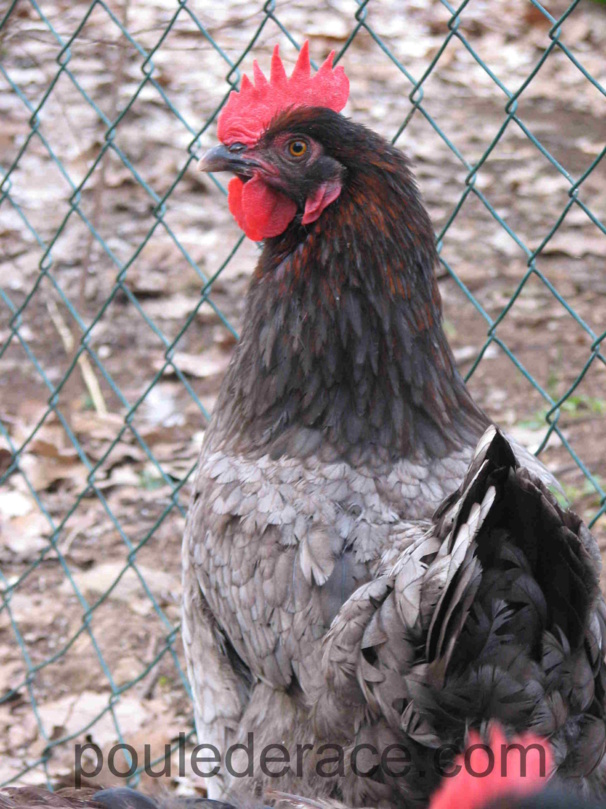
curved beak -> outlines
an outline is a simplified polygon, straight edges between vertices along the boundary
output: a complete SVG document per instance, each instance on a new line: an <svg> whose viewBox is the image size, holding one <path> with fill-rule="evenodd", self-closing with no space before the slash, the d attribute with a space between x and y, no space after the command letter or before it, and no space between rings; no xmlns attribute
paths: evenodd
<svg viewBox="0 0 606 809"><path fill-rule="evenodd" d="M229 148L222 144L220 144L207 152L201 159L198 164L198 170L206 172L214 172L229 171L245 177L252 176L253 169L260 167L256 161L245 157L245 152L230 152Z"/></svg>

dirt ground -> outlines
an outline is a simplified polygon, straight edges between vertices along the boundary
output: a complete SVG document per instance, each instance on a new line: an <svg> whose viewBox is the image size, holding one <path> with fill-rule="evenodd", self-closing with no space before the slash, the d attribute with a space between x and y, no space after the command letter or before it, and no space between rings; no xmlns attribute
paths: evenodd
<svg viewBox="0 0 606 809"><path fill-rule="evenodd" d="M315 61L343 46L356 26L354 0L277 2L273 20L252 0L220 3L127 0L96 6L85 20L88 2L40 1L44 21L27 1L16 4L0 31L0 172L15 166L0 204L0 477L20 450L17 468L0 485L0 784L17 776L30 783L49 778L70 778L76 742L93 741L107 753L115 741L151 745L156 756L192 727L179 638L180 549L190 474L241 320L245 291L259 248L241 239L219 186L195 170L195 158L216 141L214 123L195 140L227 91L228 65L205 34L234 62L266 19L253 51L264 68L276 41L290 65L296 55L275 19L300 42L308 36ZM490 323L502 317L468 384L490 416L535 450L546 436L547 401L521 372L522 366L553 401L572 390L561 409L558 428L578 462L555 433L541 455L587 522L599 512L606 481L606 366L591 346L606 328L606 160L599 161L574 192L575 200L557 231L546 241L570 202L570 190L604 151L606 136L606 5L583 0L563 23L559 38L579 65L557 46L519 96L515 115L467 188L466 180L507 119L507 97L473 55L480 57L508 91L517 91L548 51L550 24L530 2L470 1L445 49L450 13L438 0L370 0L362 26L342 59L352 84L347 114L391 138L412 111L410 83L372 37L378 37L417 81L438 57L423 87L423 99L396 143L410 155L441 244L441 283L447 331L462 370L468 374L485 343ZM184 793L202 787L199 778L173 775L162 779ZM606 550L606 517L600 515L592 530ZM557 18L568 3L546 2L544 7ZM73 363L83 332L89 350ZM250 71L253 54L246 55L241 69ZM104 768L97 780L116 781ZM531 275L528 256L539 248ZM62 44L79 31L61 57Z"/></svg>

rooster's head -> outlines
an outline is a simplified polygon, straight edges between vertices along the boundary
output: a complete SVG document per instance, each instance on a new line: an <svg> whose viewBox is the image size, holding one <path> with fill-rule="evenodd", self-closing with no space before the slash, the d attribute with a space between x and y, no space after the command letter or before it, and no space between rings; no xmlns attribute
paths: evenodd
<svg viewBox="0 0 606 809"><path fill-rule="evenodd" d="M269 82L254 62L254 85L244 75L240 92L233 91L219 117L218 134L221 144L207 153L199 166L205 171L229 171L236 175L228 184L229 209L249 238L257 241L280 235L298 214L302 225L312 224L341 193L345 167L337 158L329 153L319 134L318 123L331 130L341 118L338 114L348 101L349 83L342 67L332 68L333 52L315 75L311 75L308 42L301 49L297 63L289 79L286 74L276 45L273 55Z"/></svg>

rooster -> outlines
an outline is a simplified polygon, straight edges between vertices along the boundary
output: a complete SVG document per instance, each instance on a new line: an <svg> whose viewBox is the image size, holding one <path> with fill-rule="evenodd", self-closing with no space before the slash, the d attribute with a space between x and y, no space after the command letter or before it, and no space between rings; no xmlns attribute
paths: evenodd
<svg viewBox="0 0 606 809"><path fill-rule="evenodd" d="M253 779L261 789L273 780L260 773L259 750L283 743L292 757L296 746L371 738L380 743L404 740L421 759L439 743L462 745L465 728L496 718L515 732L539 724L545 736L557 735L558 761L573 776L585 776L601 760L604 748L603 699L603 610L597 587L597 548L587 531L558 508L540 480L550 477L538 461L498 433L490 432L481 447L499 458L491 468L499 484L495 503L480 499L468 472L476 444L491 423L472 398L457 370L442 327L433 232L405 155L376 134L340 115L349 94L344 68L332 66L332 54L312 77L306 43L289 78L275 49L269 81L254 63L254 84L244 77L240 93L232 93L218 121L219 145L202 158L203 171L231 171L228 205L244 232L265 244L247 294L243 328L205 437L193 489L183 546L183 635L199 740L224 751L254 741ZM426 800L436 779L411 777L392 783L382 777L332 779L318 776L315 748L295 776L285 775L279 787L307 794L337 796L354 805L415 805ZM488 675L501 658L519 691L508 693L509 709L502 716L498 678ZM208 783L211 798L251 786L223 771ZM502 522L501 529L488 530L486 555L465 521L472 506L478 531L483 520ZM558 535L560 583L545 573L553 561L546 536L553 529ZM497 486L475 460L485 498ZM577 599L568 605L557 592L560 585ZM508 524L502 514L528 508ZM534 699L542 699L540 712L530 710ZM428 521L440 503L440 520ZM585 752L575 759L574 744Z"/></svg>

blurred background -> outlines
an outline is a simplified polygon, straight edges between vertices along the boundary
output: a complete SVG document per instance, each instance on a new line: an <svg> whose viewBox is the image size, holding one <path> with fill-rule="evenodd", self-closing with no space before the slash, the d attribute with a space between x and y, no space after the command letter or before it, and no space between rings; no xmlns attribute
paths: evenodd
<svg viewBox="0 0 606 809"><path fill-rule="evenodd" d="M239 329L246 287L260 248L244 239L228 212L222 179L198 174L195 160L215 142L216 114L255 57L266 71L276 42L288 67L306 37L316 65L334 48L352 81L346 113L393 140L410 156L438 237L446 330L472 392L491 417L540 455L562 484L567 496L606 547L606 226L606 4L587 0L466 0L457 6L442 0L299 0L206 2L202 0L3 0L0 17L0 782L54 782L73 773L75 743L94 742L107 752L113 743L149 744L160 761L183 732L195 743L179 636L180 547L192 468ZM171 774L160 780L183 792L202 788L199 778ZM117 782L105 768L97 781Z"/></svg>

